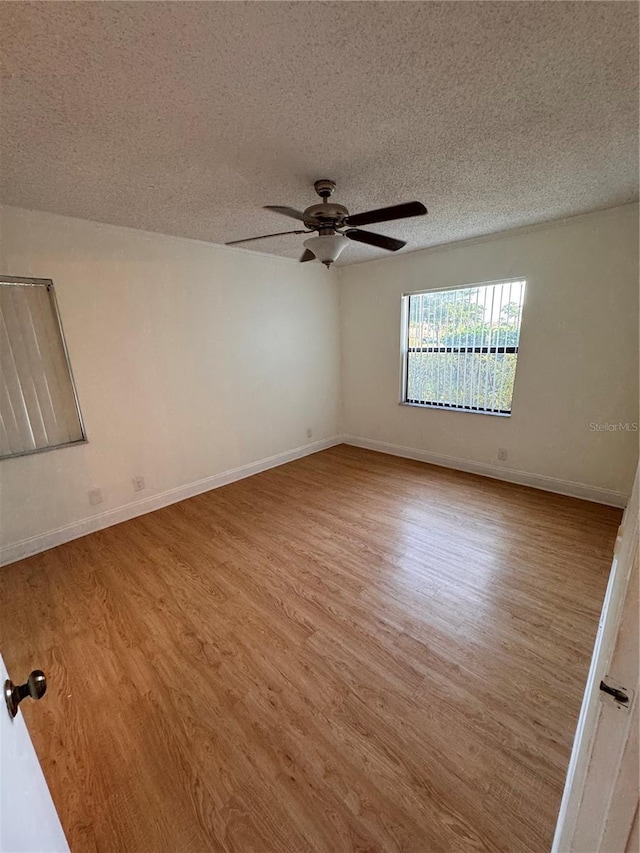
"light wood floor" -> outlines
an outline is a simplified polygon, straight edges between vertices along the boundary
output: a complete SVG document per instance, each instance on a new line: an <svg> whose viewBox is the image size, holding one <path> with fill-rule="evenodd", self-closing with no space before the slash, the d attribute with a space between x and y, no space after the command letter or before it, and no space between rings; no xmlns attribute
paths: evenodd
<svg viewBox="0 0 640 853"><path fill-rule="evenodd" d="M15 680L40 666L50 679L44 700L22 706L72 851L288 853L339 853L549 850L620 515L611 508L343 446L304 459L89 536L0 570L1 619L0 648Z"/></svg>

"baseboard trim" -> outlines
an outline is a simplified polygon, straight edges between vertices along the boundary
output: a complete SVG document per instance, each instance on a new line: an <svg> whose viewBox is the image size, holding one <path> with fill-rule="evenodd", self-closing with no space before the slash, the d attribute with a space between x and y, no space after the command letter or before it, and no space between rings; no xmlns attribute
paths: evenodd
<svg viewBox="0 0 640 853"><path fill-rule="evenodd" d="M118 507L71 524L0 548L0 566L4 566L97 531L253 475L343 443L353 446L467 472L616 507L626 507L629 495L584 484L547 477L514 469L499 467L470 460L351 435L342 435L318 441L278 454Z"/></svg>
<svg viewBox="0 0 640 853"><path fill-rule="evenodd" d="M616 507L626 507L629 495L622 493L603 489L589 485L540 475L515 469L477 462L466 459L398 445L351 435L342 435L342 443L353 446L467 472L513 483Z"/></svg>
<svg viewBox="0 0 640 853"><path fill-rule="evenodd" d="M0 548L0 567L9 564L105 528L153 511L211 490L343 443L341 437L337 436L328 439L317 441L214 475L154 495L101 513L63 527L40 534Z"/></svg>

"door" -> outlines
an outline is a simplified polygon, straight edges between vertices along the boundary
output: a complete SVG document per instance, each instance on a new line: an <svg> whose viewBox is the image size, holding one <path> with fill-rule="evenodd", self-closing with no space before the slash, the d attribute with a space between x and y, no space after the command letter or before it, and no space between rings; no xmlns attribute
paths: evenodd
<svg viewBox="0 0 640 853"><path fill-rule="evenodd" d="M639 612L638 583L639 484L637 474L632 495L624 515L617 542L571 758L552 849L553 853L626 853L637 829L634 823L639 797L638 772L638 685Z"/></svg>
<svg viewBox="0 0 640 853"><path fill-rule="evenodd" d="M0 853L68 853L69 849L57 814L19 707L12 720L3 697L0 701ZM8 676L4 663L0 655L0 676L3 686Z"/></svg>

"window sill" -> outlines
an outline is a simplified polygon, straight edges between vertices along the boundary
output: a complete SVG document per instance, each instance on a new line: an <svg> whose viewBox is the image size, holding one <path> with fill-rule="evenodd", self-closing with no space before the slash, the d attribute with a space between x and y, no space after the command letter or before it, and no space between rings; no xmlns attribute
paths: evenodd
<svg viewBox="0 0 640 853"><path fill-rule="evenodd" d="M6 461L11 459L22 458L43 453L66 448L71 447L88 444L88 438L82 438L77 440L66 442L61 444L48 446L40 448L23 451L16 453L3 456L0 456L0 461Z"/></svg>
<svg viewBox="0 0 640 853"><path fill-rule="evenodd" d="M512 413L497 412L478 410L463 408L458 408L451 406L441 406L432 404L416 403L412 402L400 401L399 405L409 407L421 409L428 409L449 412L462 413L476 415L485 415L494 416L502 418L510 418Z"/></svg>

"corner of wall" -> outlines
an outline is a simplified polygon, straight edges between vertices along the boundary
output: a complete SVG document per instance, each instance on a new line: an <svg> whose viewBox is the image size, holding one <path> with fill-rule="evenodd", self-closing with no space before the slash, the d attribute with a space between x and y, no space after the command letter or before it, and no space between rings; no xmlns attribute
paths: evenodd
<svg viewBox="0 0 640 853"><path fill-rule="evenodd" d="M338 419L338 435L342 435L345 431L344 394L345 379L344 372L344 312L343 308L344 296L344 288L346 276L343 268L336 268L335 273L337 286L338 300L338 342L339 352L338 356L339 368L339 380Z"/></svg>

